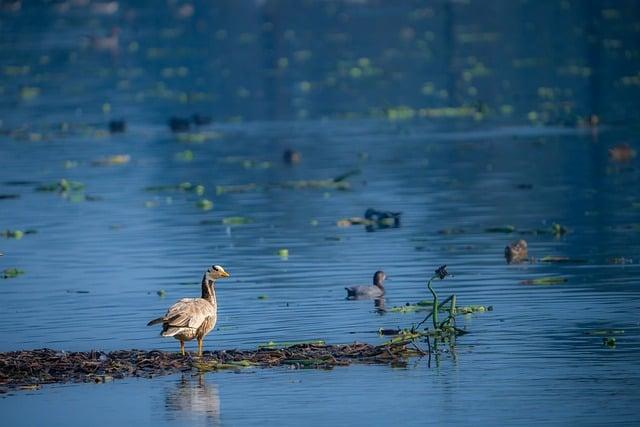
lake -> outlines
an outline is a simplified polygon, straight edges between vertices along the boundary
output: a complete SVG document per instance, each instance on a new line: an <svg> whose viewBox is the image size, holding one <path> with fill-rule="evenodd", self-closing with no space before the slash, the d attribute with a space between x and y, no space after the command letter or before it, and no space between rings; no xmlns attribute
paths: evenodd
<svg viewBox="0 0 640 427"><path fill-rule="evenodd" d="M459 306L488 305L493 310L458 317L458 326L468 331L430 361L416 357L405 367L359 365L325 370L264 369L119 380L106 384L70 384L0 393L0 409L10 425L138 425L388 424L634 424L640 415L640 210L638 158L616 162L608 150L622 143L638 150L640 82L640 11L635 2L430 1L418 2L349 1L89 2L4 2L0 17L0 230L22 230L21 238L0 238L0 270L18 268L24 273L0 282L0 352L47 347L63 351L142 349L178 350L178 341L159 337L159 328L144 326L179 298L199 295L201 275L210 264L222 264L232 277L218 283L218 325L205 341L206 351L313 340L382 344L379 328L411 327L427 313L401 311L401 306L430 298L425 281L443 263L454 276L433 284L441 298L455 293ZM371 300L347 301L344 286L368 283L379 268L389 275L383 313ZM362 225L338 226L340 219L363 216L367 208L403 212L400 227L370 230ZM506 264L504 246L523 237L535 262ZM167 121L196 114L213 122L172 133ZM293 166L282 161L285 149L298 150L302 160ZM84 184L75 188L40 190L63 179ZM349 172L349 189L336 189L331 180ZM126 121L125 132L109 132L109 121ZM547 256L568 258L562 262L544 262Z"/></svg>

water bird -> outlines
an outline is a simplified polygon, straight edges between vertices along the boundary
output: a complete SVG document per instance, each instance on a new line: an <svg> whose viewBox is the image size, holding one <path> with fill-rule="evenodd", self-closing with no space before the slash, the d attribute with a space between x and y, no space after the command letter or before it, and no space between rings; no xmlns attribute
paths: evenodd
<svg viewBox="0 0 640 427"><path fill-rule="evenodd" d="M528 246L526 241L522 239L511 243L505 247L504 253L507 263L515 263L523 261L527 259L528 255Z"/></svg>
<svg viewBox="0 0 640 427"><path fill-rule="evenodd" d="M347 292L347 298L354 299L378 298L384 295L384 283L386 276L383 271L376 271L373 277L373 286L360 286L344 287Z"/></svg>
<svg viewBox="0 0 640 427"><path fill-rule="evenodd" d="M202 280L202 293L200 298L185 298L178 301L170 307L164 316L151 320L146 326L162 323L163 327L161 335L165 337L173 337L180 341L180 353L185 355L184 342L196 338L198 343L198 355L202 356L203 339L215 326L217 319L217 304L215 290L215 280L231 276L220 265L212 265L204 274Z"/></svg>
<svg viewBox="0 0 640 427"><path fill-rule="evenodd" d="M370 224L366 226L367 231L373 231L376 229L392 228L396 228L400 226L401 212L382 211L371 208L369 208L365 211L364 218L370 222Z"/></svg>
<svg viewBox="0 0 640 427"><path fill-rule="evenodd" d="M119 35L120 29L117 27L113 27L111 31L110 35L101 37L95 36L89 36L89 41L92 48L99 51L107 51L116 52L119 47Z"/></svg>
<svg viewBox="0 0 640 427"><path fill-rule="evenodd" d="M283 155L283 159L285 163L291 165L298 164L301 160L301 155L298 151L291 149L286 149Z"/></svg>
<svg viewBox="0 0 640 427"><path fill-rule="evenodd" d="M174 116L169 118L168 124L172 132L184 132L189 131L191 123L190 119L186 118L176 117Z"/></svg>
<svg viewBox="0 0 640 427"><path fill-rule="evenodd" d="M609 149L608 153L611 160L619 162L626 162L632 160L636 156L636 152L630 145L626 143L621 143L623 144L618 144Z"/></svg>
<svg viewBox="0 0 640 427"><path fill-rule="evenodd" d="M116 133L122 133L126 131L126 121L124 120L110 120L108 124L109 130L111 134Z"/></svg>

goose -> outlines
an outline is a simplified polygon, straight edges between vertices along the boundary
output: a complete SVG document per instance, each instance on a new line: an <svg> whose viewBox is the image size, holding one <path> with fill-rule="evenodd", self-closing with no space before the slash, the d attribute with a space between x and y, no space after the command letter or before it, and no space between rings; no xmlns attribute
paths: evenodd
<svg viewBox="0 0 640 427"><path fill-rule="evenodd" d="M386 277L385 273L382 271L376 271L373 277L373 286L362 286L344 287L347 292L347 298L353 299L374 298L380 297L384 295L384 288L383 284Z"/></svg>
<svg viewBox="0 0 640 427"><path fill-rule="evenodd" d="M161 336L166 337L173 337L180 341L180 353L185 356L184 342L196 338L198 343L198 356L202 356L203 339L215 326L217 319L217 306L215 290L215 281L220 278L225 278L231 276L220 265L212 265L204 274L202 280L202 293L200 298L185 298L178 301L170 307L164 316L151 320L146 326L162 323L163 326Z"/></svg>

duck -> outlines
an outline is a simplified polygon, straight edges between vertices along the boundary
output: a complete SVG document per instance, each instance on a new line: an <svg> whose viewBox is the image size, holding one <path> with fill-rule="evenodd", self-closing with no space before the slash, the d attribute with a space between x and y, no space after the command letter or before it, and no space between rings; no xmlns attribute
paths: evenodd
<svg viewBox="0 0 640 427"><path fill-rule="evenodd" d="M200 298L184 298L178 301L169 308L164 316L151 320L146 325L150 326L162 323L161 337L173 337L180 341L180 352L184 357L185 353L184 342L197 339L198 347L198 356L202 356L203 339L215 326L217 319L217 304L215 290L215 280L231 276L220 265L211 265L204 274L202 280L202 292Z"/></svg>
<svg viewBox="0 0 640 427"><path fill-rule="evenodd" d="M522 239L511 243L505 247L504 253L507 263L516 263L521 262L527 259L528 255L528 245L526 241Z"/></svg>
<svg viewBox="0 0 640 427"><path fill-rule="evenodd" d="M375 231L375 229L393 228L397 228L400 226L400 222L402 213L400 212L384 211L377 210L373 208L368 208L365 212L364 217L369 223L366 227L367 231Z"/></svg>
<svg viewBox="0 0 640 427"><path fill-rule="evenodd" d="M373 286L362 286L344 287L347 292L347 298L352 299L377 298L383 296L385 291L383 283L386 278L385 272L378 270L380 271L376 271L373 277Z"/></svg>

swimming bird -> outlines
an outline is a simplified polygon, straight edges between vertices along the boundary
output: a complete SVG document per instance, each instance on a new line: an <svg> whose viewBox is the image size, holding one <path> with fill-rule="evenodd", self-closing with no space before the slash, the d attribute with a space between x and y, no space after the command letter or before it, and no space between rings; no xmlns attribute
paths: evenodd
<svg viewBox="0 0 640 427"><path fill-rule="evenodd" d="M198 343L198 355L202 356L203 339L215 326L217 319L217 305L215 291L215 280L231 276L220 265L212 265L205 273L202 279L202 294L200 298L185 298L178 301L170 307L164 316L150 321L147 326L163 323L161 335L165 337L173 337L180 341L180 353L185 355L184 342L196 338Z"/></svg>
<svg viewBox="0 0 640 427"><path fill-rule="evenodd" d="M528 246L526 241L522 239L511 243L505 247L504 253L507 263L518 263L526 260L528 256Z"/></svg>
<svg viewBox="0 0 640 427"><path fill-rule="evenodd" d="M385 273L382 271L376 271L373 277L373 286L361 286L345 287L347 293L347 297L351 299L370 298L375 298L380 297L384 295L384 288L383 284L386 277Z"/></svg>

